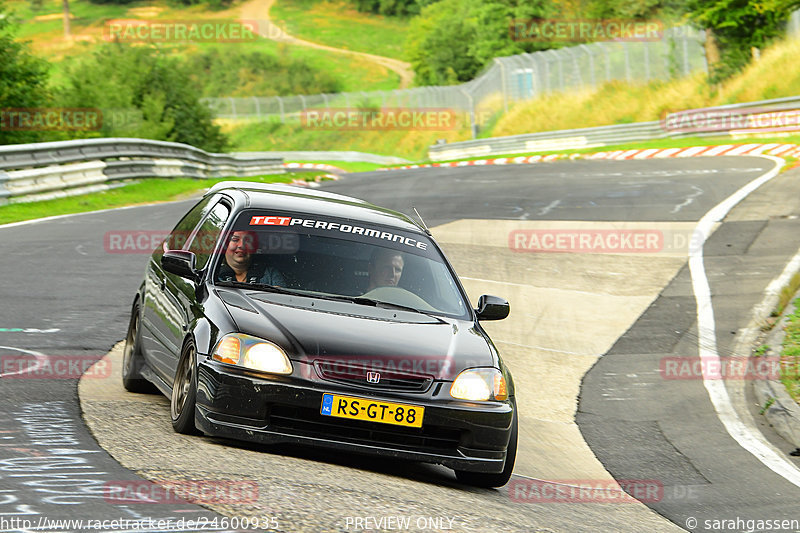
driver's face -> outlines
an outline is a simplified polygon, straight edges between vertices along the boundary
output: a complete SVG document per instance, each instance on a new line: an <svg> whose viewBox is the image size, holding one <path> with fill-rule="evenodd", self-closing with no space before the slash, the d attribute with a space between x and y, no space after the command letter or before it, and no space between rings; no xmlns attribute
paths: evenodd
<svg viewBox="0 0 800 533"><path fill-rule="evenodd" d="M396 286L401 278L404 265L403 258L399 255L385 255L379 257L376 261L374 272L374 277L373 282L375 286Z"/></svg>
<svg viewBox="0 0 800 533"><path fill-rule="evenodd" d="M233 233L229 241L226 251L226 260L229 266L234 267L246 267L249 265L251 254L254 250L255 246L253 235L245 231L238 231Z"/></svg>

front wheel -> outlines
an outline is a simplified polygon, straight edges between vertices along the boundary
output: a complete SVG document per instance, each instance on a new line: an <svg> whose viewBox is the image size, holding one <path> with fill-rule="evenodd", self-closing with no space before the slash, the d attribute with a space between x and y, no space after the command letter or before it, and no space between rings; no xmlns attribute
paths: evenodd
<svg viewBox="0 0 800 533"><path fill-rule="evenodd" d="M467 471L455 470L456 478L462 483L478 487L487 488L501 487L507 484L512 474L516 456L518 433L516 408L513 416L511 433L505 461L503 471L499 473L484 473Z"/></svg>
<svg viewBox="0 0 800 533"><path fill-rule="evenodd" d="M196 368L196 351L193 343L189 342L184 348L180 359L172 389L170 408L173 429L178 433L187 434L198 434L195 424L195 413L197 385Z"/></svg>

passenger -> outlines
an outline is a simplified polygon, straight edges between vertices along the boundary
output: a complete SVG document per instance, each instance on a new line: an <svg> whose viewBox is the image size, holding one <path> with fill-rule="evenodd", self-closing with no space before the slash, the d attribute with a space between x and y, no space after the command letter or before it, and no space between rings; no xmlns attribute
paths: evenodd
<svg viewBox="0 0 800 533"><path fill-rule="evenodd" d="M401 278L404 266L404 260L402 254L398 251L386 248L379 247L374 250L371 256L368 269L369 279L368 292L378 287L389 286L397 286Z"/></svg>
<svg viewBox="0 0 800 533"><path fill-rule="evenodd" d="M225 260L221 266L218 277L218 281L235 281L247 283L257 283L269 285L286 286L285 278L278 269L270 266L254 264L253 259L253 254L258 248L258 237L256 233L251 231L234 231L227 244L225 252Z"/></svg>

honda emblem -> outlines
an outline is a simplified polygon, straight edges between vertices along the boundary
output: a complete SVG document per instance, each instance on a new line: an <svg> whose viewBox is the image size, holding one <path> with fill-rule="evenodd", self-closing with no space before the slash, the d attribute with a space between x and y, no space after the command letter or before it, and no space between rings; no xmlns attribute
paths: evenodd
<svg viewBox="0 0 800 533"><path fill-rule="evenodd" d="M376 372L368 372L367 375L367 382L370 383L379 383L380 381L380 373Z"/></svg>

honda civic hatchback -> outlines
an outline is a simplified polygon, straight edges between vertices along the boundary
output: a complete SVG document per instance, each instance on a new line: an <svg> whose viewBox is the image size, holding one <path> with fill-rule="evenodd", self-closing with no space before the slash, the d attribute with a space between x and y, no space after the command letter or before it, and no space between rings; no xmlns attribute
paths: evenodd
<svg viewBox="0 0 800 533"><path fill-rule="evenodd" d="M402 214L342 195L287 186L224 181L212 187L182 219L149 260L143 281L134 299L123 357L123 384L129 392L143 392L154 385L169 398L173 430L268 444L289 443L437 464L452 468L460 482L483 487L502 487L511 477L517 448L517 413L512 376L480 322L506 318L510 305L501 298L484 294L473 309L459 280L425 225Z"/></svg>

